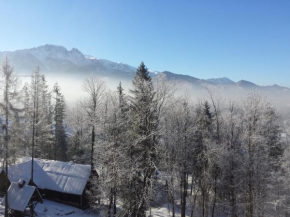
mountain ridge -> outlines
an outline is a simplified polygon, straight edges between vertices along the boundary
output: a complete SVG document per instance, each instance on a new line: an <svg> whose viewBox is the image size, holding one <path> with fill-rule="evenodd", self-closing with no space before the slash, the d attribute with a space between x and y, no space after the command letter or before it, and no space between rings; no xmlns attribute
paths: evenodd
<svg viewBox="0 0 290 217"><path fill-rule="evenodd" d="M63 46L48 44L31 48L12 51L0 51L0 58L5 54L10 58L14 65L16 70L22 73L29 73L38 65L43 72L50 73L62 72L63 73L68 73L81 76L89 76L93 75L100 76L105 76L126 79L132 79L134 76L137 68L125 63L119 63L109 60L94 57L94 56L84 54L76 48L69 50ZM249 81L243 80L235 82L226 77L218 78L201 79L188 75L178 74L168 71L159 72L157 71L150 71L151 77L161 73L165 74L170 79L174 79L183 82L191 83L193 85L203 86L207 85L222 86L234 86L242 88L277 88L290 89L290 88L277 85L269 85L261 86Z"/></svg>

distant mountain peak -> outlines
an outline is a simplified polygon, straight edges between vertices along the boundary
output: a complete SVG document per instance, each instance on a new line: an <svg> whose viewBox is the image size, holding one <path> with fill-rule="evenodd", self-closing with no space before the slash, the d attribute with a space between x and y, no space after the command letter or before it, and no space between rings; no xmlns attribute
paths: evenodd
<svg viewBox="0 0 290 217"><path fill-rule="evenodd" d="M72 48L70 52L75 53L82 54L83 56L83 53L76 48Z"/></svg>
<svg viewBox="0 0 290 217"><path fill-rule="evenodd" d="M215 84L235 84L235 82L230 79L226 77L220 77L222 78L217 78L205 79L208 81Z"/></svg>
<svg viewBox="0 0 290 217"><path fill-rule="evenodd" d="M73 55L78 55L78 56L83 58L84 57L83 53L76 48L73 48L70 50L67 49L63 46L48 44L47 44L45 45L36 47L29 49L25 49L25 51L30 52L41 52L44 54L49 55L62 54L66 56ZM60 58L61 58L61 56L57 57ZM21 51L23 50L18 50Z"/></svg>
<svg viewBox="0 0 290 217"><path fill-rule="evenodd" d="M49 44L45 44L45 45L40 46L29 49L24 49L27 50L53 50L68 52L68 50L63 46Z"/></svg>
<svg viewBox="0 0 290 217"><path fill-rule="evenodd" d="M243 80L241 80L237 82L238 87L239 86L248 87L257 87L257 85L256 84L249 81Z"/></svg>

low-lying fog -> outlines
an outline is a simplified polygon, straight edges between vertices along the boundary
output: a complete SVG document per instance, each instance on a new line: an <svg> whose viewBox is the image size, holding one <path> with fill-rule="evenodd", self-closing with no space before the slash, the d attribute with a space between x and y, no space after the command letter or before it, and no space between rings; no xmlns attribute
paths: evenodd
<svg viewBox="0 0 290 217"><path fill-rule="evenodd" d="M191 84L188 84L175 82L174 88L177 96L188 95L191 101L196 102L202 99L207 99L209 95L207 88L213 92L215 96L221 97L226 104L229 101L239 101L247 97L248 94L255 92L263 96L266 100L270 102L276 107L278 111L282 112L288 110L290 107L290 96L289 98L290 91L286 89L287 90L280 90L278 91L274 89L263 90L259 89L250 89L242 88L235 86L219 86L197 87ZM52 91L52 89L54 84L57 82L60 86L66 102L69 106L73 105L80 101L86 94L83 89L83 84L86 77L82 76L72 76L57 74L50 74L45 76ZM107 88L112 91L115 91L121 79L103 78L99 78L105 81ZM132 86L132 81L127 80L123 79L121 82L126 94L127 93ZM26 82L30 82L30 76L21 76L22 85Z"/></svg>

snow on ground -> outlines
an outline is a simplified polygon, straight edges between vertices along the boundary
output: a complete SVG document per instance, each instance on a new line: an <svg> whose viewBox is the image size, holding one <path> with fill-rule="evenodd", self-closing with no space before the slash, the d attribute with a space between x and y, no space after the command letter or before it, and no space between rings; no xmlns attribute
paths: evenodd
<svg viewBox="0 0 290 217"><path fill-rule="evenodd" d="M167 204L164 204L160 207L152 208L151 210L151 214L150 216L150 211L147 212L147 216L150 217L172 217L172 208L171 204L165 203ZM175 204L175 215L176 217L180 217L181 215L180 205ZM186 212L186 217L189 217L191 213L189 212L191 211L189 205L187 205Z"/></svg>
<svg viewBox="0 0 290 217"><path fill-rule="evenodd" d="M44 200L44 204L38 204L35 210L38 216L41 217L57 217L61 216L74 217L102 217L94 213L90 212L90 210L83 210L70 206L55 202L48 200ZM171 207L169 213L168 208L168 204L164 204L162 207L156 208L152 208L151 211L151 216L149 211L147 212L147 216L156 217L170 217L172 216ZM0 217L4 217L4 206L0 206ZM180 216L180 211L178 207L176 207L176 217ZM0 197L0 201L2 200ZM186 216L190 216L189 214Z"/></svg>
<svg viewBox="0 0 290 217"><path fill-rule="evenodd" d="M51 201L45 199L43 204L38 204L36 207L35 211L39 217L57 217L61 216L76 217L97 217L97 215L93 213L90 213L90 210L83 210L70 206ZM4 215L4 207L0 205L0 217L3 217Z"/></svg>
<svg viewBox="0 0 290 217"><path fill-rule="evenodd" d="M171 209L169 214L168 205L164 204L166 205L161 206L163 207L156 208L152 208L151 210L151 214L150 216L150 211L147 212L148 217L149 216L156 217L165 217L169 216L168 217L172 216L172 214ZM176 213L176 216L180 216L178 214L180 213Z"/></svg>
<svg viewBox="0 0 290 217"><path fill-rule="evenodd" d="M96 216L96 214L92 214L89 210L83 210L70 206L62 204L47 200L46 201L45 199L43 204L39 204L37 205L35 210L38 216L49 217L60 216L79 217L77 216L89 217Z"/></svg>

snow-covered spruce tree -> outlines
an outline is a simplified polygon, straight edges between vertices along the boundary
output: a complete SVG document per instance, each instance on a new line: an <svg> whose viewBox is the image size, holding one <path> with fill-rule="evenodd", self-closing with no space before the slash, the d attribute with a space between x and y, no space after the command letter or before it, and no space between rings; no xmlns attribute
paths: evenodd
<svg viewBox="0 0 290 217"><path fill-rule="evenodd" d="M34 158L36 157L49 158L51 139L51 125L52 125L50 117L50 94L48 91L48 87L46 84L45 77L40 75L38 66L33 73L31 77L31 84L24 87L24 130L25 134L23 140L31 146L31 159L32 157L31 166L31 182L34 183Z"/></svg>
<svg viewBox="0 0 290 217"><path fill-rule="evenodd" d="M67 159L67 141L64 123L65 115L65 104L63 95L61 94L59 85L56 83L54 86L53 91L55 94L55 98L54 119L54 151L54 158L55 160L66 161Z"/></svg>
<svg viewBox="0 0 290 217"><path fill-rule="evenodd" d="M2 114L4 118L4 122L2 126L5 150L5 172L8 177L9 153L10 146L13 146L11 139L12 134L16 135L18 134L14 131L18 128L13 126L19 125L19 114L21 111L21 109L17 108L19 99L19 93L18 88L19 82L18 78L15 74L12 66L11 66L7 56L4 56L1 66L1 77L0 75L1 83L1 88L3 92L3 99L0 104ZM6 191L5 204L5 217L8 217L8 197ZM8 190L8 186L7 187Z"/></svg>
<svg viewBox="0 0 290 217"><path fill-rule="evenodd" d="M52 150L53 138L52 131L51 127L53 122L53 106L51 102L52 94L47 83L46 79L44 75L41 75L40 82L41 87L40 90L41 97L40 98L40 120L38 123L39 126L41 123L41 128L39 132L39 135L38 142L41 143L39 156L42 158L51 159L52 157L51 148Z"/></svg>
<svg viewBox="0 0 290 217"><path fill-rule="evenodd" d="M37 157L44 158L48 159L52 157L51 149L52 141L52 135L51 131L52 121L52 116L51 95L48 89L48 85L46 83L45 76L40 74L39 67L37 67L33 73L31 77L31 84L24 86L24 105L25 109L24 114L24 121L27 135L25 136L26 140L30 137L29 144L31 144L31 152L33 157Z"/></svg>
<svg viewBox="0 0 290 217"><path fill-rule="evenodd" d="M129 112L128 97L124 94L124 90L122 87L121 82L117 88L117 97L118 101L116 113L116 119L115 138L117 151L119 151L117 158L120 166L118 167L119 173L119 182L116 190L118 191L117 196L119 196L119 200L127 201L123 199L131 196L131 182L129 181L131 176L131 165L132 161L131 156L131 149L132 145L131 141L130 126ZM114 206L116 205L116 201L114 201ZM116 195L115 198L116 200Z"/></svg>
<svg viewBox="0 0 290 217"><path fill-rule="evenodd" d="M23 88L22 94L24 95L22 97L24 109L23 115L24 119L22 124L23 134L24 153L22 154L25 156L29 156L30 154L31 134L30 130L31 122L31 114L30 99L29 88L28 84L25 84Z"/></svg>
<svg viewBox="0 0 290 217"><path fill-rule="evenodd" d="M211 113L209 104L206 100L205 102L198 105L196 109L196 114L194 130L194 135L195 153L193 159L192 157L193 163L193 172L197 177L197 185L199 186L200 192L201 197L200 198L201 216L203 217L208 216L209 206L209 195L211 188L211 181L210 172L212 164L211 165L210 157L212 138L213 133L212 130L212 113Z"/></svg>
<svg viewBox="0 0 290 217"><path fill-rule="evenodd" d="M188 177L190 170L190 159L192 154L192 150L193 150L191 146L192 142L192 126L193 122L190 105L189 106L188 99L184 99L181 103L180 111L177 122L176 128L177 132L179 132L177 136L178 140L176 144L180 143L179 144L180 148L176 150L179 155L178 167L179 169L180 194L181 196L180 200L181 208L181 217L185 217L186 215L186 210L188 191Z"/></svg>
<svg viewBox="0 0 290 217"><path fill-rule="evenodd" d="M130 183L129 187L130 195L125 198L123 209L127 216L138 216L142 217L146 215L146 210L150 207L150 203L152 199L154 186L156 181L158 156L156 147L158 138L157 131L158 118L157 111L157 103L155 99L155 92L152 81L147 68L142 61L137 70L136 75L133 80L133 89L129 91L131 92L130 107L130 115L131 129L132 143L130 149L130 154L128 157L131 161L131 175L128 180Z"/></svg>

